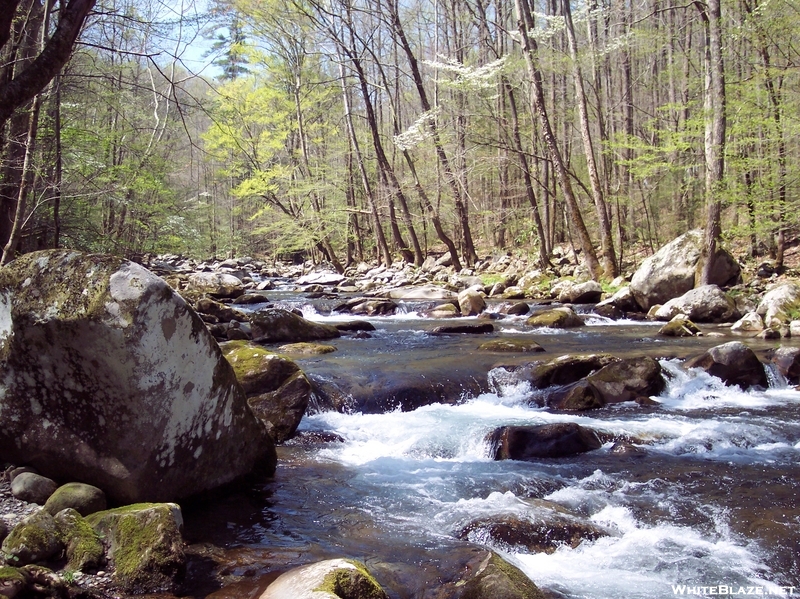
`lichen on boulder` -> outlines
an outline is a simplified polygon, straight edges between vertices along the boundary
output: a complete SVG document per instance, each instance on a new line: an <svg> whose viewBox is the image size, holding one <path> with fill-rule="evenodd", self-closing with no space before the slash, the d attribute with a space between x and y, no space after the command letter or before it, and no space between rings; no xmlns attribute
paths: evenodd
<svg viewBox="0 0 800 599"><path fill-rule="evenodd" d="M80 480L103 489L111 500L121 504L144 500L172 500L225 484L259 467L267 472L274 470L276 458L271 440L249 409L233 371L197 314L160 278L139 265L117 257L84 254L64 249L26 254L0 270L0 369L6 374L0 381L0 455L8 462L30 464L42 474L57 480Z"/></svg>

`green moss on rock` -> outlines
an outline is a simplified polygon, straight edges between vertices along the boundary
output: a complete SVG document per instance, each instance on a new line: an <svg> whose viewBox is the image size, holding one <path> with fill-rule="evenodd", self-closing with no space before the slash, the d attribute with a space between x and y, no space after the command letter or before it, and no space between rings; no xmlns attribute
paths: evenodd
<svg viewBox="0 0 800 599"><path fill-rule="evenodd" d="M256 344L245 341L231 341L221 345L223 354L233 368L237 379L244 389L247 395L266 393L276 390L288 379L300 370L296 363L287 357L276 354Z"/></svg>
<svg viewBox="0 0 800 599"><path fill-rule="evenodd" d="M67 508L58 513L55 518L61 539L66 548L67 568L74 571L89 572L98 569L105 561L104 549L100 537L83 517L75 509Z"/></svg>
<svg viewBox="0 0 800 599"><path fill-rule="evenodd" d="M584 321L570 308L566 307L562 307L543 311L533 315L527 319L526 324L533 327L568 328L580 327L585 325Z"/></svg>
<svg viewBox="0 0 800 599"><path fill-rule="evenodd" d="M352 565L355 569L345 568L335 569L325 576L321 585L313 591L326 592L342 599L388 599L387 595L380 585L371 575L364 564L353 560L343 560Z"/></svg>
<svg viewBox="0 0 800 599"><path fill-rule="evenodd" d="M47 561L60 553L64 547L61 541L55 521L51 515L43 511L39 511L25 519L13 528L2 544L2 550L10 564L18 566Z"/></svg>
<svg viewBox="0 0 800 599"><path fill-rule="evenodd" d="M96 532L105 538L108 548L108 556L114 567L114 579L125 591L138 594L171 589L185 572L184 546L180 531L182 520L179 507L175 504L134 504L93 514L86 519Z"/></svg>
<svg viewBox="0 0 800 599"><path fill-rule="evenodd" d="M544 599L544 594L522 571L492 552L485 558L477 569L474 576L464 584L459 595L459 599Z"/></svg>

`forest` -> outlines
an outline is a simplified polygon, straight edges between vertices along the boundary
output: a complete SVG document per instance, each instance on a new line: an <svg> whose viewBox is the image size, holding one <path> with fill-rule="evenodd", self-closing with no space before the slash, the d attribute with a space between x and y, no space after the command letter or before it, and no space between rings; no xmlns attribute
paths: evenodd
<svg viewBox="0 0 800 599"><path fill-rule="evenodd" d="M690 228L704 228L708 255L720 244L737 248L742 255L768 258L781 268L786 249L796 241L800 156L800 7L795 0L344 0L174 0L8 0L0 22L0 264L28 251L59 247L129 256L170 253L200 258L253 255L270 259L316 259L341 270L357 261L421 263L428 254L449 252L456 270L473 265L483 255L511 251L547 266L556 244L572 244L595 278L613 278L634 247L651 251Z"/></svg>

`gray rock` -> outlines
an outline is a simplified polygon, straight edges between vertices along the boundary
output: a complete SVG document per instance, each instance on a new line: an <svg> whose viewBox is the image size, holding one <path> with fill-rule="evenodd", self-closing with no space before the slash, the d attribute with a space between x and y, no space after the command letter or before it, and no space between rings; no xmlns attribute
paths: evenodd
<svg viewBox="0 0 800 599"><path fill-rule="evenodd" d="M237 277L232 274L224 273L199 272L190 274L187 280L187 290L202 293L206 293L215 297L224 298L234 298L242 295L245 291L242 281Z"/></svg>
<svg viewBox="0 0 800 599"><path fill-rule="evenodd" d="M693 230L682 235L663 247L651 257L645 259L632 278L630 287L638 305L647 312L654 304L662 304L693 289L699 280L698 271L701 267L701 250L704 233L700 230ZM733 284L740 276L740 268L734 259L725 250L719 249L715 261L715 271L710 282L719 286Z"/></svg>
<svg viewBox="0 0 800 599"><path fill-rule="evenodd" d="M0 363L6 374L0 385L0 454L8 461L33 465L42 474L58 480L79 480L103 489L111 500L121 503L184 497L225 484L260 467L266 471L275 470L274 445L246 404L245 395L227 361L195 312L164 281L137 264L119 258L62 250L28 253L0 270Z"/></svg>
<svg viewBox="0 0 800 599"><path fill-rule="evenodd" d="M264 424L267 430L276 443L281 443L293 436L308 407L313 391L310 383L302 372L297 372L283 382L279 388L274 391L252 396L247 400L253 412Z"/></svg>
<svg viewBox="0 0 800 599"><path fill-rule="evenodd" d="M584 320L569 307L559 307L538 312L529 317L526 322L527 326L536 327L563 328L571 328L580 327L585 325Z"/></svg>
<svg viewBox="0 0 800 599"><path fill-rule="evenodd" d="M11 491L15 498L28 502L43 505L58 487L57 483L51 479L34 473L27 472L17 475L11 484Z"/></svg>
<svg viewBox="0 0 800 599"><path fill-rule="evenodd" d="M800 285L793 283L783 283L769 290L762 298L757 309L757 314L762 316L764 323L767 328L771 328L778 327L789 322L792 318L795 312L800 311Z"/></svg>
<svg viewBox="0 0 800 599"><path fill-rule="evenodd" d="M464 316L475 316L486 310L486 303L483 296L477 291L471 288L468 288L458 294L458 301L461 313Z"/></svg>
<svg viewBox="0 0 800 599"><path fill-rule="evenodd" d="M701 368L711 375L720 378L725 384L730 386L737 385L744 389L756 386L765 388L769 385L764 367L752 349L740 342L734 341L714 347L700 355L685 362L684 367L689 368Z"/></svg>
<svg viewBox="0 0 800 599"><path fill-rule="evenodd" d="M781 375L785 377L790 384L797 385L800 381L800 348L794 347L782 346L777 349L773 355L771 361L777 368Z"/></svg>
<svg viewBox="0 0 800 599"><path fill-rule="evenodd" d="M595 303L599 302L602 296L602 288L598 282L592 280L570 286L559 293L558 298L560 302L565 303L581 304L590 303Z"/></svg>
<svg viewBox="0 0 800 599"><path fill-rule="evenodd" d="M386 593L370 574L363 564L351 560L339 559L332 559L295 568L284 573L274 580L261 595L259 599L387 599Z"/></svg>
<svg viewBox="0 0 800 599"><path fill-rule="evenodd" d="M757 333L764 330L764 324L762 318L755 312L748 312L730 327L732 332L752 332Z"/></svg>
<svg viewBox="0 0 800 599"><path fill-rule="evenodd" d="M733 300L716 285L706 285L689 290L679 297L670 300L656 310L655 315L656 320L668 321L681 313L694 322L730 322L739 316Z"/></svg>
<svg viewBox="0 0 800 599"><path fill-rule="evenodd" d="M690 320L683 314L678 314L662 327L659 329L658 334L663 336L684 337L688 337L700 335L701 333L700 329Z"/></svg>

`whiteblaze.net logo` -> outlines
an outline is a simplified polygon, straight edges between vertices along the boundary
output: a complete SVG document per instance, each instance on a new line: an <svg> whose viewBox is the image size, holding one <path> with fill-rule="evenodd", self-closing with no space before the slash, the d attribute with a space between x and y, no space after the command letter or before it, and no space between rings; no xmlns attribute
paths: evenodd
<svg viewBox="0 0 800 599"><path fill-rule="evenodd" d="M672 585L673 595L698 596L782 596L786 597L795 595L795 586L784 586L770 585L769 587L759 586L750 586L718 584L718 585L703 586L693 585Z"/></svg>

